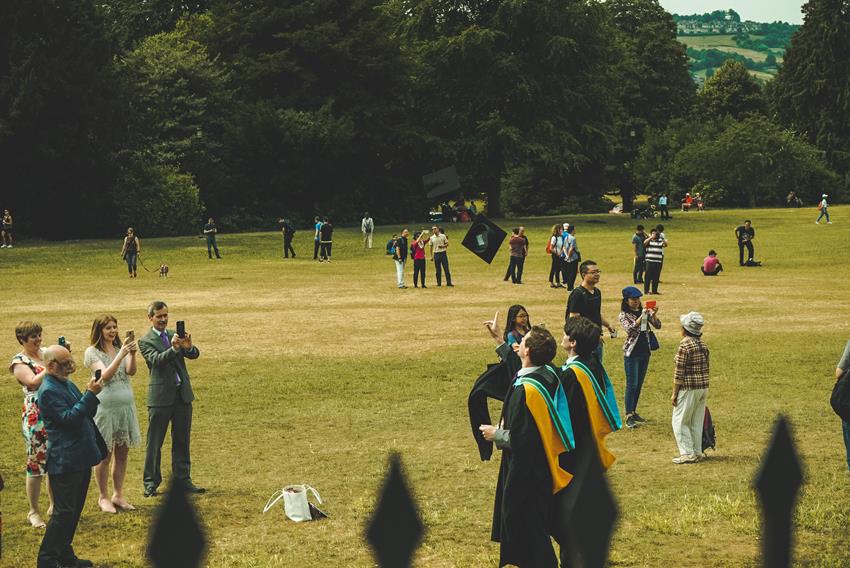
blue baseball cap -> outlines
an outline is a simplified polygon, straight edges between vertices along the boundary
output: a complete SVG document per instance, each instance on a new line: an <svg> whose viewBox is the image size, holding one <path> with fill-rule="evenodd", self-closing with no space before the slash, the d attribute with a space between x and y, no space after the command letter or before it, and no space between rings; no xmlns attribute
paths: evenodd
<svg viewBox="0 0 850 568"><path fill-rule="evenodd" d="M639 298L643 295L637 287L633 286L627 286L622 291L622 295L624 299L633 298Z"/></svg>

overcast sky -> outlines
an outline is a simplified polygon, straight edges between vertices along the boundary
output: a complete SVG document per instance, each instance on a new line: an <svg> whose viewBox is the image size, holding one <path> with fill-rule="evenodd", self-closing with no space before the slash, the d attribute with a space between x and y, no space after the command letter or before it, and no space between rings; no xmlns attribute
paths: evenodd
<svg viewBox="0 0 850 568"><path fill-rule="evenodd" d="M660 4L669 12L684 15L699 13L700 14L717 10L733 9L740 15L742 20L750 20L758 22L772 22L777 20L795 24L802 24L801 6L806 2L799 0L659 0Z"/></svg>

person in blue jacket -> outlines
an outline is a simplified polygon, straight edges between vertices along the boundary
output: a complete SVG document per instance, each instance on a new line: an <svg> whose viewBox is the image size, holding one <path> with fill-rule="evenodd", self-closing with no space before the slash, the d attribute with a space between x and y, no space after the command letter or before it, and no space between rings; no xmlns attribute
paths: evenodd
<svg viewBox="0 0 850 568"><path fill-rule="evenodd" d="M78 558L72 546L73 540L89 487L92 467L101 462L107 453L106 445L93 420L99 402L97 395L103 389L99 379L93 377L88 381L84 395L68 377L76 371L76 365L66 347L54 345L45 350L44 357L47 371L38 392L38 404L48 437L47 468L54 500L54 509L38 551L37 568L51 568L70 566L83 567L94 566L91 561Z"/></svg>

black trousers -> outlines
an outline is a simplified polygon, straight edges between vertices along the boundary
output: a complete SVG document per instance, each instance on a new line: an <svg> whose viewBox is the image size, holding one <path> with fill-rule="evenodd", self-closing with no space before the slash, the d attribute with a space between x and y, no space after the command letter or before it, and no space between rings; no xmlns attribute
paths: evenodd
<svg viewBox="0 0 850 568"><path fill-rule="evenodd" d="M649 292L658 293L658 286L663 263L648 261L646 261L646 271L644 277L644 294Z"/></svg>
<svg viewBox="0 0 850 568"><path fill-rule="evenodd" d="M296 255L294 249L292 246L292 237L286 238L285 236L283 245L284 253L284 258L289 258L290 251L294 259Z"/></svg>
<svg viewBox="0 0 850 568"><path fill-rule="evenodd" d="M447 285L451 285L452 281L446 252L434 252L434 261L436 269L436 277L437 285L441 287L442 281L442 272L445 271L446 281Z"/></svg>
<svg viewBox="0 0 850 568"><path fill-rule="evenodd" d="M91 467L82 471L59 474L50 474L49 481L53 495L53 512L44 535L38 553L37 568L55 568L58 562L63 565L75 565L76 555L73 549L72 544L86 498L91 476Z"/></svg>
<svg viewBox="0 0 850 568"><path fill-rule="evenodd" d="M504 280L511 279L512 283L521 283L525 257L519 256L510 256L509 266L505 276Z"/></svg>
<svg viewBox="0 0 850 568"><path fill-rule="evenodd" d="M217 258L221 258L217 245L215 237L207 237L206 241L208 252L209 258L212 258L212 251L214 250Z"/></svg>
<svg viewBox="0 0 850 568"><path fill-rule="evenodd" d="M754 247L751 241L738 241L739 251L739 264L743 266L745 261L744 256L744 248L746 247L748 252L748 256L747 260L751 262L754 258Z"/></svg>
<svg viewBox="0 0 850 568"><path fill-rule="evenodd" d="M422 258L423 259L414 259L413 263L414 265L413 279L414 287L417 287L417 278L421 278L421 283L422 287L426 287L425 283L426 259Z"/></svg>
<svg viewBox="0 0 850 568"><path fill-rule="evenodd" d="M148 426L143 481L146 488L156 488L162 483L161 470L161 450L170 422L171 426L171 438L172 476L176 483L191 484L190 438L192 418L192 403L186 404L180 399L178 391L177 399L173 405L161 407L148 407Z"/></svg>
<svg viewBox="0 0 850 568"><path fill-rule="evenodd" d="M564 279L563 281L569 291L573 290L577 276L578 270L578 266L579 262L577 260L570 262L563 261L564 269Z"/></svg>
<svg viewBox="0 0 850 568"><path fill-rule="evenodd" d="M703 275L706 276L717 276L721 271L722 273L723 269L722 264L718 264L714 272L706 272L704 267L701 266L700 269Z"/></svg>
<svg viewBox="0 0 850 568"><path fill-rule="evenodd" d="M661 218L664 219L668 219L670 218L668 206L666 205L662 205L660 206Z"/></svg>
<svg viewBox="0 0 850 568"><path fill-rule="evenodd" d="M642 257L634 257L633 279L633 283L637 284L642 282L643 280L644 273L646 269L645 264L645 259Z"/></svg>
<svg viewBox="0 0 850 568"><path fill-rule="evenodd" d="M549 280L550 284L561 284L562 268L562 260L559 255L555 254L550 254L551 258L551 264L549 276Z"/></svg>
<svg viewBox="0 0 850 568"><path fill-rule="evenodd" d="M320 246L320 241L316 239L315 241L314 239L314 254L313 259L316 260L318 259L318 255Z"/></svg>
<svg viewBox="0 0 850 568"><path fill-rule="evenodd" d="M321 242L321 251L320 255L323 260L329 260L331 257L332 242Z"/></svg>

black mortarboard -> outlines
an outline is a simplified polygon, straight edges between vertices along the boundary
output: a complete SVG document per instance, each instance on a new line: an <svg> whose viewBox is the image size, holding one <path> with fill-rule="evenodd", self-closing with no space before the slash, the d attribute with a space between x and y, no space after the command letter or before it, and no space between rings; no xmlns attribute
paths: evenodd
<svg viewBox="0 0 850 568"><path fill-rule="evenodd" d="M423 183L426 193L427 198L431 199L450 194L459 190L461 186L455 166L451 166L441 170L427 174L423 178Z"/></svg>
<svg viewBox="0 0 850 568"><path fill-rule="evenodd" d="M473 221L471 226L463 240L462 245L486 262L491 263L507 235L508 234L482 214L478 214Z"/></svg>

